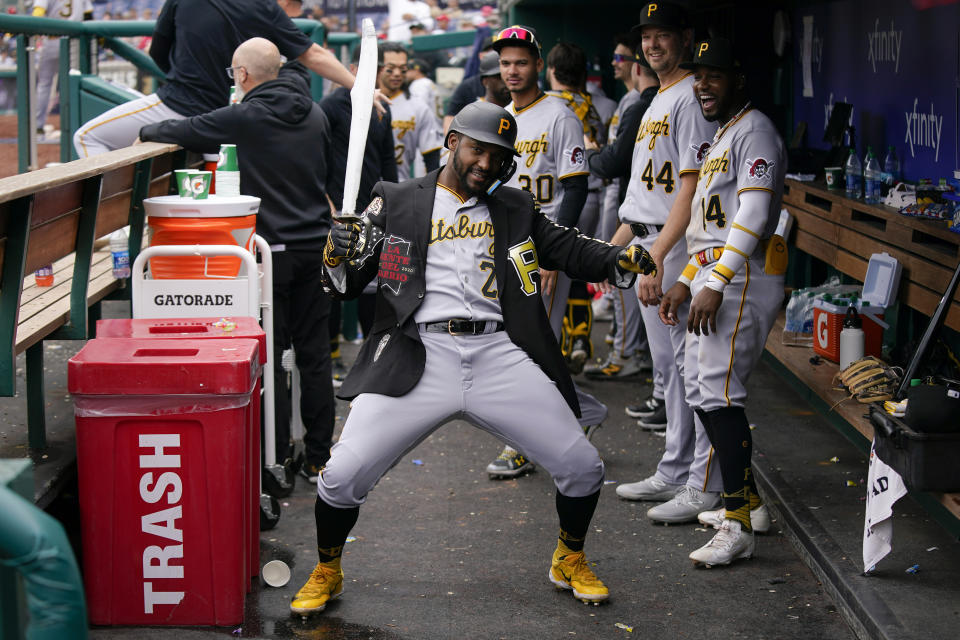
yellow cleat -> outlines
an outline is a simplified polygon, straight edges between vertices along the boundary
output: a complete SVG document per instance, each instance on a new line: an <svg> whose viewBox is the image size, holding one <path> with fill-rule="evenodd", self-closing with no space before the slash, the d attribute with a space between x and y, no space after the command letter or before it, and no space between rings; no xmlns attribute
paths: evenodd
<svg viewBox="0 0 960 640"><path fill-rule="evenodd" d="M562 543L558 543L558 547L553 555L551 568L548 575L551 582L559 588L572 590L575 597L585 603L597 604L608 599L609 595L608 589L589 567L583 551L573 552Z"/></svg>
<svg viewBox="0 0 960 640"><path fill-rule="evenodd" d="M329 562L318 562L306 584L298 591L291 603L290 608L293 613L305 616L310 613L322 612L325 608L328 601L341 596L343 589L343 573L341 567L340 558Z"/></svg>

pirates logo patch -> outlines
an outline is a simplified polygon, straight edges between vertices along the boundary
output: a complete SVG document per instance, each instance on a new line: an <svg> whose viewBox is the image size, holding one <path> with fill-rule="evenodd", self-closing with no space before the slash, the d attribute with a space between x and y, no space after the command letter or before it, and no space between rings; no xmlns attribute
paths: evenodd
<svg viewBox="0 0 960 640"><path fill-rule="evenodd" d="M570 153L570 163L577 165L584 163L584 153L582 147L575 147Z"/></svg>
<svg viewBox="0 0 960 640"><path fill-rule="evenodd" d="M710 149L711 145L709 142L702 142L699 144L692 144L691 147L696 153L696 160L697 164L702 164L703 161Z"/></svg>
<svg viewBox="0 0 960 640"><path fill-rule="evenodd" d="M745 164L748 168L748 175L751 179L758 180L770 179L770 172L775 164L761 157L759 157L754 160L747 159Z"/></svg>

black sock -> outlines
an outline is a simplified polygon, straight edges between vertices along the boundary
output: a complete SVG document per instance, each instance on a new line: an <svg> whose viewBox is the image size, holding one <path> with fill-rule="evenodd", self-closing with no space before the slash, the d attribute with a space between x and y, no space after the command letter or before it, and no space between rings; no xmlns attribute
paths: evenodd
<svg viewBox="0 0 960 640"><path fill-rule="evenodd" d="M588 528L600 496L600 491L585 497L571 497L563 495L558 489L556 496L556 507L559 519L560 529L559 539L567 547L573 551L582 551Z"/></svg>
<svg viewBox="0 0 960 640"><path fill-rule="evenodd" d="M752 437L744 409L740 407L726 407L707 412L711 441L718 456L723 483L723 502L726 513L726 518L738 521L744 530L751 531L750 514L750 502L751 486L754 490L751 465Z"/></svg>
<svg viewBox="0 0 960 640"><path fill-rule="evenodd" d="M321 499L318 494L315 504L316 535L319 558L321 562L329 562L340 557L347 537L358 519L359 513L359 507L343 509L331 506Z"/></svg>

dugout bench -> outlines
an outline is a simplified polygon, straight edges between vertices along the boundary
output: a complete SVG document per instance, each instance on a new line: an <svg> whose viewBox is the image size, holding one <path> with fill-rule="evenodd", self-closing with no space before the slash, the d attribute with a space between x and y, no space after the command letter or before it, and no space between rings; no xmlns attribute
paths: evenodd
<svg viewBox="0 0 960 640"><path fill-rule="evenodd" d="M173 169L200 164L200 157L172 145L148 143L0 180L0 396L15 397L17 376L16 362L18 354L25 353L28 446L32 454L42 453L47 446L44 389L43 340L84 340L92 336L101 301L109 296L129 297L121 282L113 277L111 256L107 237L116 230L130 225L129 241L131 264L143 242L145 218L142 202L146 197L171 193ZM52 498L59 474L73 463L73 450L60 452L69 459L58 461L54 468L36 472L37 485L34 499L42 507ZM54 286L37 287L32 272L48 263L54 265Z"/></svg>
<svg viewBox="0 0 960 640"><path fill-rule="evenodd" d="M783 206L795 217L794 248L788 281L812 284L812 257L841 273L862 282L865 277L869 258L873 253L886 252L901 263L902 271L897 303L888 310L885 319L891 326L884 342L920 334L927 320L919 316L931 316L946 289L960 256L960 234L949 231L944 223L904 216L891 207L870 204L846 198L841 191L829 191L824 184L785 180ZM785 346L780 341L786 315L782 311L766 343L765 360L781 373L799 382L795 388L837 428L862 451L868 452L874 435L867 414L868 406L845 398L846 394L833 388L832 379L839 366L824 359L818 366L811 363L813 349ZM955 536L960 537L960 493L948 494L910 492L912 496ZM958 292L946 317L945 326L960 332L960 296Z"/></svg>

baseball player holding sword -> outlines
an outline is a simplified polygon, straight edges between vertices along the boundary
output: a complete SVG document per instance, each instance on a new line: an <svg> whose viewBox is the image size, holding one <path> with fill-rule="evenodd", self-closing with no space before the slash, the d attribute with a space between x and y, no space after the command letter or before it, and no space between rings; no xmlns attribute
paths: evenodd
<svg viewBox="0 0 960 640"><path fill-rule="evenodd" d="M655 275L638 278L638 292L654 368L662 374L667 422L665 450L654 474L641 481L617 486L617 495L627 500L665 501L646 512L652 520L671 523L696 522L699 512L719 507L721 483L717 473L710 473L716 466L708 437L698 424L684 394L684 348L686 332L682 326L668 327L660 321L658 314L662 282L675 283L689 258L682 237L690 217L690 207L703 157L718 126L705 120L692 92L693 74L679 66L689 55L693 30L685 9L669 2L648 3L641 11L639 29L643 55L660 80L660 89L648 107L638 131L627 192L619 214L624 223L614 236L614 244L624 243L631 234L640 237L640 245L649 251L658 267ZM687 305L681 305L675 312L685 322Z"/></svg>
<svg viewBox="0 0 960 640"><path fill-rule="evenodd" d="M723 485L723 509L699 514L700 521L720 529L708 544L690 554L692 561L707 565L724 564L753 555L755 544L753 531L769 528L769 517L758 496L751 469L752 438L744 408L746 397L745 383L757 363L783 300L786 245L777 231L786 165L784 144L770 119L752 107L745 94L745 82L729 41L717 38L698 43L693 61L681 66L694 71L693 91L705 118L721 124L700 169L685 243L691 259L676 282L664 297L659 310L663 322L687 330L685 396L703 423L719 459ZM678 308L693 294L686 323L679 320Z"/></svg>
<svg viewBox="0 0 960 640"><path fill-rule="evenodd" d="M291 604L292 612L303 615L319 611L343 592L342 548L368 493L387 470L446 421L462 419L531 454L554 477L560 533L548 573L549 580L584 601L597 603L608 598L608 589L589 569L582 547L604 478L604 464L576 421L579 405L540 298L539 267L568 271L572 276L594 281L606 279L624 288L650 267L649 255L637 246L626 249L581 236L548 220L529 193L501 185L514 169L516 121L505 109L478 101L464 108L454 119L445 140L451 159L441 169L400 184L378 183L362 223L336 221L324 252L324 277L335 296L356 297L374 276L378 281L375 323L338 395L353 402L341 436L319 478L315 510L319 562Z"/></svg>

